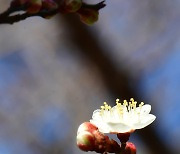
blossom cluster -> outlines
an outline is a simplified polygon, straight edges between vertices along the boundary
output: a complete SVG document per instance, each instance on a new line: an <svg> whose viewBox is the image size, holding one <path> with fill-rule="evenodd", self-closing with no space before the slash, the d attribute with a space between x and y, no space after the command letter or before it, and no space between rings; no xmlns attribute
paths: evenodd
<svg viewBox="0 0 180 154"><path fill-rule="evenodd" d="M116 105L113 107L112 107L105 102L103 106L101 106L101 109L98 109L93 112L92 119L89 121L94 124L98 127L101 132L106 133L120 133L133 132L134 130L143 128L147 126L153 122L156 118L153 114L150 114L151 109L151 105L147 104L143 105L145 104L142 102L137 106L137 103L132 97L129 102L126 100L125 100L121 103L119 99L116 99Z"/></svg>
<svg viewBox="0 0 180 154"><path fill-rule="evenodd" d="M105 102L103 106L101 106L101 108L94 111L91 119L90 122L86 122L80 125L77 132L77 144L80 149L84 151L94 151L102 153L105 152L127 154L136 154L136 148L134 144L128 141L131 133L133 133L136 129L140 129L145 127L152 123L156 118L157 117L152 114L150 114L151 109L151 105L147 104L143 105L145 104L142 102L138 104L132 97L129 101L125 100L121 103L119 99L116 99L116 105L112 107ZM117 134L117 138L120 140L121 144L119 144L115 141L110 139L105 135L106 133Z"/></svg>
<svg viewBox="0 0 180 154"><path fill-rule="evenodd" d="M77 13L80 17L81 21L87 24L92 24L98 20L99 10L105 6L104 1L101 2L97 4L87 4L85 3L81 0L12 0L11 4L11 8L18 8L20 12L20 10L24 11L29 14L37 14L40 12L49 12L47 11L55 12L64 13L62 14L71 13Z"/></svg>

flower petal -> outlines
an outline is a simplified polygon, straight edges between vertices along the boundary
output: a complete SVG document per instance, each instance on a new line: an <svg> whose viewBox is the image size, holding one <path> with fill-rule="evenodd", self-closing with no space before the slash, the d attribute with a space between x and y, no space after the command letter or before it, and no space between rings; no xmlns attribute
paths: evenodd
<svg viewBox="0 0 180 154"><path fill-rule="evenodd" d="M147 104L146 104L141 107L137 107L136 110L137 112L141 112L139 113L144 115L145 114L149 114L151 110L151 105Z"/></svg>
<svg viewBox="0 0 180 154"><path fill-rule="evenodd" d="M121 133L130 132L131 131L131 127L123 123L107 123L108 127L109 125L110 133Z"/></svg>
<svg viewBox="0 0 180 154"><path fill-rule="evenodd" d="M139 122L134 124L133 123L133 128L136 129L140 129L145 127L152 123L156 118L157 117L151 114L149 114L147 115L143 117L142 116L140 120L139 118Z"/></svg>
<svg viewBox="0 0 180 154"><path fill-rule="evenodd" d="M128 104L125 100L123 104L121 103L116 102L116 104L118 104L111 108L106 104L99 109L94 111L91 119L90 122L98 127L99 131L100 131L104 133L122 133L131 132L135 130L136 129L140 129L145 127L152 123L156 118L154 115L150 114L149 114L151 110L151 105L147 104L145 105L144 106L142 102L139 106L140 107L136 107L136 104L132 98Z"/></svg>
<svg viewBox="0 0 180 154"><path fill-rule="evenodd" d="M91 119L90 122L91 123L95 125L97 128L98 126L99 131L103 133L109 133L110 131L110 130L109 126L105 123L101 121Z"/></svg>
<svg viewBox="0 0 180 154"><path fill-rule="evenodd" d="M101 111L102 110L98 109L94 111L92 117L92 119L101 120L102 120Z"/></svg>

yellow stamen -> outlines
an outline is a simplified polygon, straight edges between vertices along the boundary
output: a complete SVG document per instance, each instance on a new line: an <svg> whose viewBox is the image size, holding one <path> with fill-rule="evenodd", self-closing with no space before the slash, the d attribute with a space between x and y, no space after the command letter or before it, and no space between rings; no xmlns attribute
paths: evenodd
<svg viewBox="0 0 180 154"><path fill-rule="evenodd" d="M104 102L104 105L107 105L107 102Z"/></svg>
<svg viewBox="0 0 180 154"><path fill-rule="evenodd" d="M103 106L101 106L101 110L104 110L106 108Z"/></svg>
<svg viewBox="0 0 180 154"><path fill-rule="evenodd" d="M139 105L140 109L138 113L136 110L137 105L137 101L135 101L132 97L129 102L126 100L123 101L123 103L122 105L119 101L121 100L117 99L116 100L116 106L115 110L116 108L118 113L119 113L120 117L124 118L123 117L123 115L128 112L132 114L133 115L134 113L140 115L142 107L144 104L144 102L141 102ZM113 112L112 108L111 106L106 103L108 102L104 102L104 105L100 107L101 109L101 114L102 114L106 113L103 111L110 111L111 115Z"/></svg>
<svg viewBox="0 0 180 154"><path fill-rule="evenodd" d="M130 101L133 102L134 102L134 98L131 98Z"/></svg>
<svg viewBox="0 0 180 154"><path fill-rule="evenodd" d="M141 102L139 105L139 107L142 107L144 104L144 102Z"/></svg>
<svg viewBox="0 0 180 154"><path fill-rule="evenodd" d="M117 103L121 100L118 99L116 99L116 103Z"/></svg>
<svg viewBox="0 0 180 154"><path fill-rule="evenodd" d="M144 104L144 102L141 102L142 107Z"/></svg>
<svg viewBox="0 0 180 154"><path fill-rule="evenodd" d="M128 104L127 100L124 100L123 103L124 106L127 106Z"/></svg>

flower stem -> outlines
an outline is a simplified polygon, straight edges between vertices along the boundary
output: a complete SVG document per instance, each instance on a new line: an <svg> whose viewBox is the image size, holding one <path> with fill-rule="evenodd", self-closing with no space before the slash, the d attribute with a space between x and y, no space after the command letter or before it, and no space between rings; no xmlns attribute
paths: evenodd
<svg viewBox="0 0 180 154"><path fill-rule="evenodd" d="M127 142L129 140L130 134L131 133L118 133L117 136L118 138L122 144Z"/></svg>
<svg viewBox="0 0 180 154"><path fill-rule="evenodd" d="M126 143L129 139L130 135L130 133L118 133L117 136L121 143L121 149L119 154L125 154L126 144Z"/></svg>
<svg viewBox="0 0 180 154"><path fill-rule="evenodd" d="M120 154L125 154L126 142L122 143L121 144L121 149Z"/></svg>

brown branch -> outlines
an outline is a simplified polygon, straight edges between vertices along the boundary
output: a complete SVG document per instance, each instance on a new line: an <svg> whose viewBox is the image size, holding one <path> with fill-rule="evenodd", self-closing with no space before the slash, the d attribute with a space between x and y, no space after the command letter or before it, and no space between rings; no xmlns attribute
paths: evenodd
<svg viewBox="0 0 180 154"><path fill-rule="evenodd" d="M33 14L26 13L13 15L11 17L10 14L12 13L12 9L10 12L8 10L1 14L0 15L0 24L12 24L16 22L18 22L22 20L25 20L27 18L37 16L44 18L49 17L47 16L52 16L58 13L58 9L55 10L49 11L47 11L43 10L37 13Z"/></svg>
<svg viewBox="0 0 180 154"><path fill-rule="evenodd" d="M93 9L98 11L99 10L105 7L106 6L105 1L106 0L104 0L100 2L94 5L95 4L90 4L82 3L82 7L85 8Z"/></svg>
<svg viewBox="0 0 180 154"><path fill-rule="evenodd" d="M105 48L99 44L97 40L96 35L91 33L87 28L76 20L75 16L66 16L68 17L64 18L66 24L66 28L70 31L68 40L70 40L78 46L80 50L78 50L80 53L84 55L98 67L100 72L101 73L105 83L110 93L114 95L114 99L116 99L118 95L120 97L123 99L127 99L133 97L139 98L136 92L136 89L131 87L129 83L129 78L128 73L130 72L126 72L122 69L117 68L115 63L114 62L107 53L110 53L107 47ZM145 143L149 146L150 153L157 154L167 154L171 153L170 147L167 147L164 143L162 139L158 136L156 131L155 130L155 129L150 126L137 132L142 138Z"/></svg>

